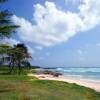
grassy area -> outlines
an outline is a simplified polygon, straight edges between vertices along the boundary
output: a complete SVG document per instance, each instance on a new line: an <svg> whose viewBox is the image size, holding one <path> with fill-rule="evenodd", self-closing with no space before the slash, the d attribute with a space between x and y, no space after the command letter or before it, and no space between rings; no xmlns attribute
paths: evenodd
<svg viewBox="0 0 100 100"><path fill-rule="evenodd" d="M85 88L85 87L74 84L70 84L68 83L55 81L39 80L34 77L29 77L24 74L20 75L14 74L10 75L0 75L0 100L100 100L100 93L94 91L94 90L87 88Z"/></svg>

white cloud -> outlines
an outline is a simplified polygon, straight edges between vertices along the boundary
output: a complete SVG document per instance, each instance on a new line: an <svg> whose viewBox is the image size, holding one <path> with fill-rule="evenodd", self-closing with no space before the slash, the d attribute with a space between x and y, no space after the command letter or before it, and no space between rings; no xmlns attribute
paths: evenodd
<svg viewBox="0 0 100 100"><path fill-rule="evenodd" d="M26 45L28 49L28 51L32 56L35 52L35 50L34 50L28 45Z"/></svg>
<svg viewBox="0 0 100 100"><path fill-rule="evenodd" d="M79 7L79 11L78 13L74 13L70 12L71 11L65 12L63 11L58 9L55 3L46 1L44 6L40 4L36 4L35 7L35 11L33 15L33 17L35 24L23 18L17 17L15 14L12 18L13 22L21 26L21 28L19 30L19 36L22 40L31 42L44 46L51 46L62 43L67 41L72 37L76 35L76 34L80 32L84 32L91 29L96 27L96 26L100 24L100 0L84 0L84 4L81 4Z"/></svg>
<svg viewBox="0 0 100 100"><path fill-rule="evenodd" d="M0 42L2 44L7 44L13 47L13 46L19 44L17 43L21 43L21 42L15 39L11 38L6 38L1 41ZM30 54L34 54L35 52L30 46L26 45Z"/></svg>
<svg viewBox="0 0 100 100"><path fill-rule="evenodd" d="M1 41L0 42L4 44L7 44L11 46L15 45L21 42L17 40L12 38L6 38Z"/></svg>

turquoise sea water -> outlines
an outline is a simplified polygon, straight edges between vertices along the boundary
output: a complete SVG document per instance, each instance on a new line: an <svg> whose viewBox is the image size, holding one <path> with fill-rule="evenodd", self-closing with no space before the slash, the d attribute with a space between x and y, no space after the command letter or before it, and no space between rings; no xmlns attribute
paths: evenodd
<svg viewBox="0 0 100 100"><path fill-rule="evenodd" d="M83 79L87 79L91 80L98 81L100 82L100 67L58 67L56 68L48 68L48 70L56 71L59 72L68 77L78 78Z"/></svg>

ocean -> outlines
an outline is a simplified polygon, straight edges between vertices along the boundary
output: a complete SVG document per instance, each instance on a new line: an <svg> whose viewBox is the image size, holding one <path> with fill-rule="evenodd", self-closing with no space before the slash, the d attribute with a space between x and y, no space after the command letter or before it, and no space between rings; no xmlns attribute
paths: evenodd
<svg viewBox="0 0 100 100"><path fill-rule="evenodd" d="M55 71L61 73L65 76L74 78L83 79L90 80L91 81L100 82L100 67L58 67L54 68L47 68L47 70Z"/></svg>

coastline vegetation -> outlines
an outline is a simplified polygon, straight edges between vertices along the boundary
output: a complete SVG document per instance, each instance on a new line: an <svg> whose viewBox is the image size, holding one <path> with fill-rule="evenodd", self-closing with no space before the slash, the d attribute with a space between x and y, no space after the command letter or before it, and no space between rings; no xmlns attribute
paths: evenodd
<svg viewBox="0 0 100 100"><path fill-rule="evenodd" d="M55 100L100 100L100 93L95 91L92 89L77 85L78 84L72 84L64 82L55 81L47 80L40 80L32 76L32 77L27 76L27 72L28 74L30 71L30 69L23 69L23 73L19 74L21 75L18 74L16 68L14 72L15 73L9 74L3 74L3 73L7 73L9 69L7 68L9 67L1 67L0 65L0 72L1 73L0 76L0 100L52 100L50 99ZM32 70L34 70L33 68Z"/></svg>

